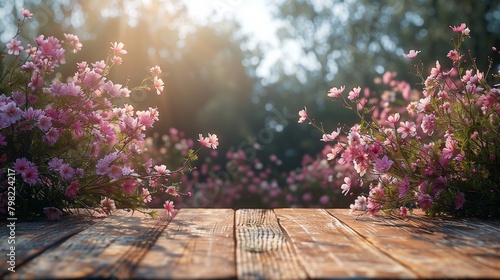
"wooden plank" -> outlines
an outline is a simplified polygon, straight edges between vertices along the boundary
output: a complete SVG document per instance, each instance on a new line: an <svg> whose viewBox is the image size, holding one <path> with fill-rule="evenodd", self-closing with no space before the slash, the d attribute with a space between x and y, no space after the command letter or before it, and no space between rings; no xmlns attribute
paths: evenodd
<svg viewBox="0 0 500 280"><path fill-rule="evenodd" d="M274 209L282 228L289 237L299 258L309 277L315 279L356 277L357 278L416 278L416 275L396 261L377 249L351 229L322 209L288 209Z"/></svg>
<svg viewBox="0 0 500 280"><path fill-rule="evenodd" d="M305 271L291 245L282 231L279 225L276 217L273 211L269 209L241 209L236 211L236 241L237 275L239 279L303 279L307 278Z"/></svg>
<svg viewBox="0 0 500 280"><path fill-rule="evenodd" d="M365 215L358 217L349 214L347 209L333 209L328 211L368 240L375 246L410 269L420 277L425 278L500 278L500 271L482 263L464 253L469 251L477 253L478 247L472 242L458 242L466 240L457 232L467 233L472 236L472 240L481 235L474 227L474 222L460 225L461 229L452 225L455 223L441 219L425 218L411 218L406 221L398 217L384 216L374 216ZM490 240L479 244L491 246L491 256L487 259L496 259L500 258L498 250L499 235L492 237L497 231L493 230L490 236ZM448 223L448 229L442 228L441 223ZM457 246L461 246L461 250L457 250ZM455 220L457 224L461 220Z"/></svg>
<svg viewBox="0 0 500 280"><path fill-rule="evenodd" d="M6 254L15 254L15 266L14 270L17 272L18 268L27 261L40 254L48 248L77 233L91 226L95 221L85 216L75 215L73 216L64 216L60 221L54 222L46 221L22 222L10 221L0 228L0 236L5 238L0 244L0 251L5 252L4 257L11 259ZM9 273L8 269L11 265L0 265L0 278ZM14 227L8 227L10 222L14 222ZM14 252L12 253L10 249L11 246L14 246Z"/></svg>
<svg viewBox="0 0 500 280"><path fill-rule="evenodd" d="M148 278L159 279L231 279L236 277L235 262L234 231L234 210L230 209L181 209L146 255L139 265L133 278L144 279Z"/></svg>
<svg viewBox="0 0 500 280"><path fill-rule="evenodd" d="M119 210L113 215L77 234L68 239L57 247L51 248L36 258L22 266L14 273L7 275L12 279L31 279L58 278L62 279L75 278L130 278L131 272L137 263L141 259L158 236L168 223L165 219L153 219L147 215L137 211L129 212ZM159 215L163 215L165 211L161 210Z"/></svg>

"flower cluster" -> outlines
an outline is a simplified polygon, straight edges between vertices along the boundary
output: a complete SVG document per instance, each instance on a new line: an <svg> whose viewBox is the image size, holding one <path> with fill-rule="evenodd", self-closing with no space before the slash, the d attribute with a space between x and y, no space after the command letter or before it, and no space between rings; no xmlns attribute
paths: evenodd
<svg viewBox="0 0 500 280"><path fill-rule="evenodd" d="M149 76L138 86L133 88L106 79L113 66L121 64L126 53L123 43L112 43L107 58L93 63L83 62L77 63L77 72L62 82L62 75L55 72L59 66L66 63L65 58L66 51L79 52L82 47L77 35L65 34L63 40L53 37L40 36L34 39L34 45L24 44L18 39L22 24L33 15L24 9L20 12L25 18L19 22L17 35L6 44L1 53L0 100L0 161L3 173L13 169L18 177L15 186L15 213L18 218L32 218L44 213L50 219L59 219L63 213L75 208L94 209L104 216L109 214L116 208L141 209L151 199L153 194L172 189L168 179L175 172L184 171L196 157L196 152L190 151L182 167L171 172L165 165L156 165L151 161L140 162L146 130L152 127L159 119L159 111L155 108L137 110L125 100L135 91L155 91L160 95L164 89L164 84L160 77L162 71L159 66L151 67ZM0 196L0 215L7 215L7 187ZM217 136L211 135L200 144L216 149L218 144ZM175 206L170 200L163 204L171 216ZM8 185L2 181L2 186Z"/></svg>
<svg viewBox="0 0 500 280"><path fill-rule="evenodd" d="M378 81L390 88L380 95L368 89L354 88L345 96L345 86L329 90L328 96L343 103L345 107L355 110L361 121L352 127L343 127L328 134L308 116L305 108L299 112L299 123L306 121L324 133L322 141L334 143L326 158L341 165L350 164L362 179L362 183L370 185L368 195L360 195L351 206L352 211L361 210L374 214L380 211L396 212L403 216L414 208L421 208L429 215L472 216L500 216L500 88L490 85L491 78L498 78L500 73L489 75L489 71L483 72L477 68L472 57L468 62L461 53L462 42L471 34L465 23L451 28L457 37L453 41L453 49L447 53L449 68L444 68L438 60L428 75L424 75L423 63L415 63L417 74L422 80L423 91L412 90L407 82L395 80L396 74L388 72ZM341 188L345 194L350 192L350 178L346 178ZM404 57L414 60L421 51L412 50ZM346 135L342 139L339 134Z"/></svg>

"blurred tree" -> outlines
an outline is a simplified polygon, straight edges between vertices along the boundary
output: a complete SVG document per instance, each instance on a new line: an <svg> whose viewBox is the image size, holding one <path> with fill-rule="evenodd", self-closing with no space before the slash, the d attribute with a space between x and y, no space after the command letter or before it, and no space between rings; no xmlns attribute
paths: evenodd
<svg viewBox="0 0 500 280"><path fill-rule="evenodd" d="M171 126L186 132L190 138L197 138L198 133L215 133L219 135L222 147L236 146L251 134L251 123L255 109L251 100L255 86L260 81L255 73L262 54L259 47L247 47L248 38L240 31L241 27L235 21L227 20L211 21L207 24L200 24L191 19L184 2L179 0L161 1L89 0L85 1L71 0L39 1L35 0L23 0L0 7L2 12L11 16L11 26L22 7L29 9L34 13L34 17L25 32L27 38L32 38L36 33L62 37L63 33L73 33L79 36L84 46L82 52L74 56L69 55L65 67L61 68L65 77L75 72L75 63L84 60L92 63L105 57L110 46L110 42L123 42L128 53L124 58L123 64L114 68L109 78L123 84L138 85L151 66L158 65L163 69L162 78L165 83L165 93L158 97L154 91L136 93L127 102L138 108L158 107L160 111L160 120L150 132L166 133Z"/></svg>

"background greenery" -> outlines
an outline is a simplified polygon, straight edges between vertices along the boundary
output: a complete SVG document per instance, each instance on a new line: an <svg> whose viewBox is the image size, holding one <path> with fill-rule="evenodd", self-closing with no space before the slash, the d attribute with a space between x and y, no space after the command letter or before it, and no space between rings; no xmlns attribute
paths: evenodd
<svg viewBox="0 0 500 280"><path fill-rule="evenodd" d="M153 132L165 134L171 126L186 132L187 137L196 138L198 133L215 132L221 140L219 162L224 162L224 152L233 149L259 149L258 156L265 162L273 153L284 162L277 169L288 171L299 167L304 154L314 155L322 149L320 135L309 126L297 124L297 112L305 106L318 119L325 120L325 128L334 129L340 123L350 123L354 118L338 104L330 102L325 95L330 87L345 85L347 89L357 86L374 86L374 79L386 71L399 72L398 78L416 82L409 61L401 55L411 49L421 50L419 57L429 70L439 58L445 68L449 62L445 56L452 45L450 25L468 24L474 39L467 42L467 47L477 58L478 67L485 69L489 56L493 62L493 71L499 71L500 57L491 50L492 45L500 49L500 2L484 0L472 1L446 1L432 0L398 1L347 0L331 1L295 0L268 1L267 6L280 26L276 34L283 51L292 44L298 48L296 57L282 56L272 66L268 75L259 77L257 69L267 54L268 46L251 43L252 35L244 33L241 24L235 19L212 16L203 22L192 19L184 1L144 1L94 0L58 0L52 1L31 0L17 1L11 0L0 3L0 38L4 44L15 34L14 22L21 17L19 11L23 6L36 14L22 34L30 39L37 33L62 37L62 33L73 33L79 36L84 46L80 54L68 56L67 64L61 69L72 73L76 62L83 60L93 62L104 57L110 42L121 41L128 52L124 63L108 77L117 83L137 85L151 65L159 65L163 68L166 93L161 96L151 93L134 95L132 104L139 107L156 106L160 109L160 120L154 127Z"/></svg>

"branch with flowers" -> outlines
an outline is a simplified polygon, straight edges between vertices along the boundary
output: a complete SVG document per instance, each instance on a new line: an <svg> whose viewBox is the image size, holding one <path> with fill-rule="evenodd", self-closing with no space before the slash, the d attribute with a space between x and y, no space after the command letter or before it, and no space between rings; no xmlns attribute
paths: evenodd
<svg viewBox="0 0 500 280"><path fill-rule="evenodd" d="M403 56L413 61L417 76L421 78L423 87L421 92L413 91L407 82L396 81L394 73L385 73L383 81L390 89L380 96L369 89L354 88L344 96L345 86L330 89L328 96L334 100L342 102L346 108L355 111L360 122L352 127L341 127L329 134L309 116L306 107L299 112L299 124L306 121L324 134L322 141L335 143L326 159L342 165L350 164L362 179L362 184L369 184L369 193L358 197L351 206L351 211L361 211L373 214L384 211L405 216L414 208L421 208L429 215L469 216L482 217L500 216L500 88L491 85L492 79L499 78L500 73L489 74L492 65L484 72L477 68L473 56L468 61L461 52L462 44L470 35L470 31L465 24L450 27L457 37L453 39L453 49L448 52L447 58L451 60L450 69L444 69L438 60L426 77L423 64L414 62L420 51L413 50ZM345 194L350 192L350 180L347 176L342 188ZM383 99L378 103L373 103L379 96ZM388 91L392 98L383 98Z"/></svg>
<svg viewBox="0 0 500 280"><path fill-rule="evenodd" d="M0 215L10 215L8 205L14 210L17 219L31 219L44 214L51 220L57 220L66 212L70 213L74 208L93 210L103 216L109 215L115 208L143 209L156 193L163 192L181 194L178 183L169 182L169 177L175 172L188 172L193 169L190 164L197 159L197 151L190 150L180 168L171 171L163 164L154 165L152 161L141 162L142 149L147 130L159 119L158 109L137 110L125 102L133 91L144 90L150 92L153 88L159 96L165 88L160 76L162 69L158 66L151 67L149 76L145 78L139 86L131 88L111 81L107 77L112 68L121 64L127 52L122 43L112 43L107 58L93 63L81 62L77 64L77 71L64 82L55 70L64 63L67 49L74 53L81 51L82 45L77 36L65 33L63 41L51 36L46 38L42 35L34 39L34 45L22 43L18 38L25 21L33 16L29 11L22 9L23 19L19 21L17 34L6 44L1 53L0 94L0 154L1 172L7 175L8 170L14 170L16 175L15 188L8 189L15 192L15 201L10 203L7 198L7 180L1 182ZM200 146L216 149L218 145L217 135L199 138ZM174 213L174 203L168 199L163 204L170 216Z"/></svg>

